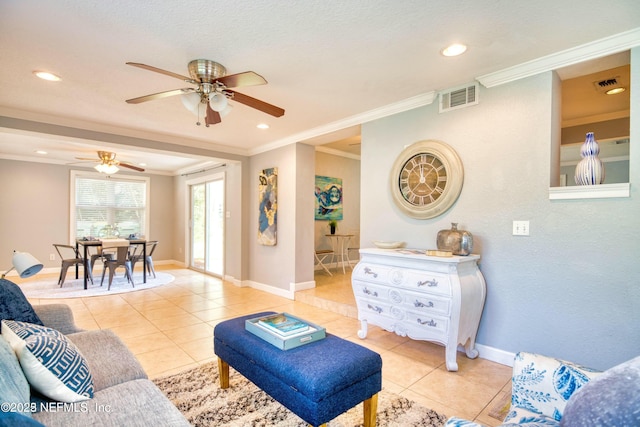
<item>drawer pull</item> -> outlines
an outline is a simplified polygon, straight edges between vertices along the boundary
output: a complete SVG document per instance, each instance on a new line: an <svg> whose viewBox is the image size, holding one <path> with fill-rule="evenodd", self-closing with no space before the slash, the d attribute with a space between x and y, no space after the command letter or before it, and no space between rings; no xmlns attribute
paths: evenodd
<svg viewBox="0 0 640 427"><path fill-rule="evenodd" d="M438 282L435 278L431 280L422 281L418 281L417 283L418 287L425 285L426 285L429 287L434 287L438 286Z"/></svg>
<svg viewBox="0 0 640 427"><path fill-rule="evenodd" d="M372 271L369 267L365 267L364 270L365 275L369 274L376 278L378 277L378 274Z"/></svg>
<svg viewBox="0 0 640 427"><path fill-rule="evenodd" d="M378 297L378 293L375 291L371 291L367 288L366 287L363 289L363 293L367 295L370 295L374 297Z"/></svg>
<svg viewBox="0 0 640 427"><path fill-rule="evenodd" d="M373 306L370 304L368 304L368 308L373 311L378 312L376 313L380 314L384 311L383 310L381 307L377 306Z"/></svg>
<svg viewBox="0 0 640 427"><path fill-rule="evenodd" d="M423 308L427 308L434 307L434 303L431 301L430 301L427 303L426 304L418 300L416 300L414 304L415 307Z"/></svg>
<svg viewBox="0 0 640 427"><path fill-rule="evenodd" d="M417 321L419 324L428 326L433 327L437 327L437 323L432 319L428 321L422 321L421 319L417 319Z"/></svg>

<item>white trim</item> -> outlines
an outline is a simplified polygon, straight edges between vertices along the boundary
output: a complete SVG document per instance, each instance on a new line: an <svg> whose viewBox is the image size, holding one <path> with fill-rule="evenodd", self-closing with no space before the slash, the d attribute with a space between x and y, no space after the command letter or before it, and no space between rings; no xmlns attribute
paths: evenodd
<svg viewBox="0 0 640 427"><path fill-rule="evenodd" d="M583 186L549 187L549 199L552 200L590 199L605 198L626 198L630 197L630 183L620 183L616 184L607 184Z"/></svg>
<svg viewBox="0 0 640 427"><path fill-rule="evenodd" d="M483 75L476 78L480 83L489 88L535 75L544 72L555 70L560 68L627 50L640 45L640 28L636 28L628 31L556 53L495 72Z"/></svg>
<svg viewBox="0 0 640 427"><path fill-rule="evenodd" d="M250 151L250 155L254 155L266 152L281 147L344 129L364 123L420 107L431 104L437 96L437 92L432 91L427 93L419 95L391 104L359 114L334 122L298 133L271 143L254 149Z"/></svg>
<svg viewBox="0 0 640 427"><path fill-rule="evenodd" d="M509 352L496 348L476 343L476 349L478 350L480 358L488 360L504 365L512 367L514 361L515 353Z"/></svg>
<svg viewBox="0 0 640 427"><path fill-rule="evenodd" d="M252 288L256 289L282 297L292 300L295 300L294 292L290 289L289 290L280 288L254 281L250 280L244 280L242 286L248 286ZM290 284L290 287L294 285Z"/></svg>
<svg viewBox="0 0 640 427"><path fill-rule="evenodd" d="M311 281L302 282L296 283L291 283L290 286L294 293L300 291L305 290L312 289L316 287L316 283L314 279Z"/></svg>
<svg viewBox="0 0 640 427"><path fill-rule="evenodd" d="M324 153L342 157L349 158L355 160L361 160L361 156L356 154L349 153L342 151L324 147L325 146L316 146L315 150L318 152L322 152Z"/></svg>

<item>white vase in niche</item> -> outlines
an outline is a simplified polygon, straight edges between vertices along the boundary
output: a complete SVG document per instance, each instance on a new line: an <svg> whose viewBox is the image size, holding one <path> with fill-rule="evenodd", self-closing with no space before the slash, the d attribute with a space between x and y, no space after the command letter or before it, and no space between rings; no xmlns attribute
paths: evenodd
<svg viewBox="0 0 640 427"><path fill-rule="evenodd" d="M586 134L586 141L582 144L580 152L582 159L576 167L574 179L577 185L595 185L602 184L605 179L605 169L603 163L598 157L600 149L598 144L594 137L593 131Z"/></svg>

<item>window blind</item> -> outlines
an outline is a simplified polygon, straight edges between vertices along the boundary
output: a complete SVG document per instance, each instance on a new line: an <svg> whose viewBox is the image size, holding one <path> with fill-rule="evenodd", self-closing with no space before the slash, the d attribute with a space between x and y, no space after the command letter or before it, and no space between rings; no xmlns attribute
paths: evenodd
<svg viewBox="0 0 640 427"><path fill-rule="evenodd" d="M112 176L107 179L77 175L75 179L75 237L105 237L105 234L114 234L108 231L110 226L116 229L121 237L127 237L132 234L144 234L146 217L148 182L144 180L124 179Z"/></svg>

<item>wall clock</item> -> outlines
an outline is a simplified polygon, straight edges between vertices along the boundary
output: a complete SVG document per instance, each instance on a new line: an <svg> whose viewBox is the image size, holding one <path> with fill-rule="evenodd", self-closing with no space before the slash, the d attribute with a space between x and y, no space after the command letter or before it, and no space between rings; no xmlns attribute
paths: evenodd
<svg viewBox="0 0 640 427"><path fill-rule="evenodd" d="M443 142L435 140L426 140L417 142L404 149L394 163L390 178L392 196L396 204L404 213L413 218L426 219L435 217L443 213L450 208L460 195L463 182L463 168L461 160L453 148Z"/></svg>

